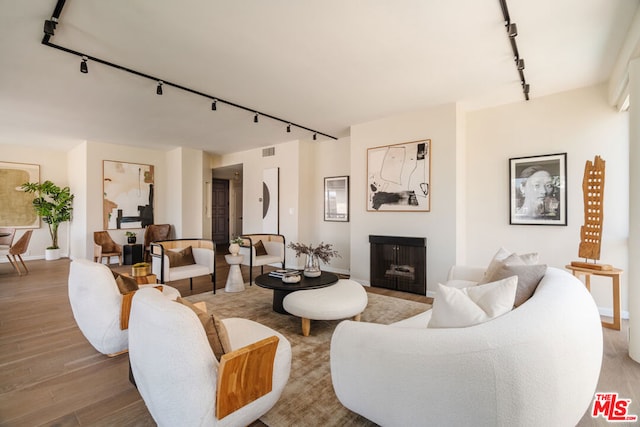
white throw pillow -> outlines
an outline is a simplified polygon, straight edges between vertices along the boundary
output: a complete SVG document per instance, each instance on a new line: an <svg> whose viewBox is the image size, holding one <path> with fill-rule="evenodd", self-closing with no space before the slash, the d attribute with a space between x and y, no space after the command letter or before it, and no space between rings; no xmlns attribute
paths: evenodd
<svg viewBox="0 0 640 427"><path fill-rule="evenodd" d="M498 281L461 289L445 286L439 283L433 303L432 315L427 328L455 328L466 327L483 323L502 315L512 310L516 294L518 277L513 276Z"/></svg>

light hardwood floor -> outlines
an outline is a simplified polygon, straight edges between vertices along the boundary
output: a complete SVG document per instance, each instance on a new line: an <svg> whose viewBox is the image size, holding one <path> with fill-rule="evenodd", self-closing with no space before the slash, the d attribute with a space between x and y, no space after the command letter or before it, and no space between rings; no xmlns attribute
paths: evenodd
<svg viewBox="0 0 640 427"><path fill-rule="evenodd" d="M110 358L97 353L81 334L73 318L67 296L68 258L55 261L26 261L31 274L18 277L8 263L0 263L0 426L136 426L155 425L137 391L128 381L128 354ZM625 332L604 329L605 355L598 391L617 391L621 397L632 399L632 413L640 415L640 365L628 358ZM184 295L211 291L210 282L205 278L194 279L194 291L190 292L188 280L172 283ZM229 267L222 261L217 262L217 289L223 289ZM429 302L426 297L378 289L375 292L415 300ZM608 425L603 419L593 420L587 413L579 426ZM127 272L130 267L113 267ZM244 270L244 277L248 277L248 271ZM623 331L628 326L623 321ZM262 426L259 421L252 426Z"/></svg>

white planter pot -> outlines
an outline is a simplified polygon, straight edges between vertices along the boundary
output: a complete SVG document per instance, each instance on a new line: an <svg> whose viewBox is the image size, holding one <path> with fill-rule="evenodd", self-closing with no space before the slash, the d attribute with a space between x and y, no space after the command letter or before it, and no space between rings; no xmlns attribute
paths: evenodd
<svg viewBox="0 0 640 427"><path fill-rule="evenodd" d="M45 260L56 260L60 259L60 250L59 248L57 249L45 249Z"/></svg>

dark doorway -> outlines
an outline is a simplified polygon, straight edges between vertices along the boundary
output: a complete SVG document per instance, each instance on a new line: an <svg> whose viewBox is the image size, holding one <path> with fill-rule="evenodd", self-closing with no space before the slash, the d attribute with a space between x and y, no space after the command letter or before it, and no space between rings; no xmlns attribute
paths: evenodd
<svg viewBox="0 0 640 427"><path fill-rule="evenodd" d="M212 181L212 239L217 244L227 244L229 241L229 181L224 179L218 179L214 178Z"/></svg>

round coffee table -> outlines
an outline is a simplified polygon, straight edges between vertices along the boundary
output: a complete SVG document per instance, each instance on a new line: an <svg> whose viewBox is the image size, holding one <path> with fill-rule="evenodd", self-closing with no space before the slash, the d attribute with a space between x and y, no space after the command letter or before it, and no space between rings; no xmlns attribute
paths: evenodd
<svg viewBox="0 0 640 427"><path fill-rule="evenodd" d="M320 277L312 278L308 278L301 274L301 281L297 283L284 283L281 278L268 276L270 274L263 274L255 278L256 285L265 288L273 290L273 311L283 314L289 314L283 307L283 298L292 292L300 290L321 288L329 286L337 282L339 277L336 274L322 271Z"/></svg>

